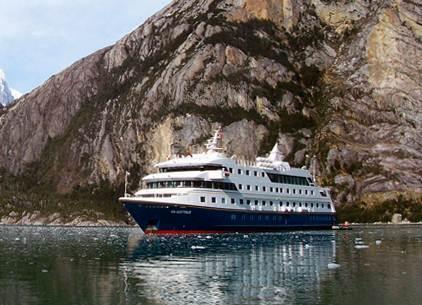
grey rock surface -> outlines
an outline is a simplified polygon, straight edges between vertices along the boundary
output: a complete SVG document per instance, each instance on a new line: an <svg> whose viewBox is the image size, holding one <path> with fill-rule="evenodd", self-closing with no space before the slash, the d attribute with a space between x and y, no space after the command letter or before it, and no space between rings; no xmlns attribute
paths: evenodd
<svg viewBox="0 0 422 305"><path fill-rule="evenodd" d="M268 151L279 140L286 158L296 166L308 166L313 155L317 162L317 175L321 182L331 187L339 204L354 200L373 201L384 199L371 195L389 192L422 193L422 46L421 42L422 4L408 0L366 1L275 0L257 1L184 0L175 1L115 44L80 60L19 100L16 104L0 113L0 168L15 175L34 174L38 183L51 185L58 193L69 193L79 187L98 186L105 182L115 187L123 183L125 170L131 171L134 182L131 188L136 188L140 177L152 170L153 163L166 159L174 146L196 151L217 125L222 124L228 153L248 159Z"/></svg>

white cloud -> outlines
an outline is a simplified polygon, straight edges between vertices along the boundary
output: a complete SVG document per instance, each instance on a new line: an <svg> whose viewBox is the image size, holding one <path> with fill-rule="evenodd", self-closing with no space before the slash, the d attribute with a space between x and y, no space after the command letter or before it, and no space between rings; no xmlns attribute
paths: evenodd
<svg viewBox="0 0 422 305"><path fill-rule="evenodd" d="M15 99L16 99L20 98L23 94L17 90L12 88L10 88L11 93L14 98Z"/></svg>

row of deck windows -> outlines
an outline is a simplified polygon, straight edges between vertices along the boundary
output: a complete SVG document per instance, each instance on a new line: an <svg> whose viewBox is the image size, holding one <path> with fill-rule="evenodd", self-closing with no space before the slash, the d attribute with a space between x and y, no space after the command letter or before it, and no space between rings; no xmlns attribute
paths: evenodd
<svg viewBox="0 0 422 305"><path fill-rule="evenodd" d="M278 202L262 200L239 199L238 201L240 205L246 204L247 205L252 205L259 206L257 205L268 206L273 206L278 204L281 207L295 207L316 208L320 208L325 209L323 208L331 209L331 204L327 203L311 203L293 202L285 201L287 202L280 201ZM206 202L206 197L201 195L200 200L201 204ZM217 203L217 198L215 197L211 197L211 203ZM236 200L235 198L231 198L230 202L232 203L230 204L236 204ZM221 203L224 204L226 203L226 198L222 197L221 199Z"/></svg>
<svg viewBox="0 0 422 305"><path fill-rule="evenodd" d="M275 187L268 187L264 186L260 187L257 185L255 185L255 191L259 191L260 189L264 192L268 192L266 191L278 193L283 193L283 188ZM290 194L290 193L294 194L298 193L297 194L313 195L314 193L313 189L308 192L308 190L307 189L303 190L301 189L295 190L297 189L292 189L286 188L285 191L285 193ZM246 190L250 191L251 189L251 185L246 185ZM241 184L238 185L239 190L243 190L243 185Z"/></svg>
<svg viewBox="0 0 422 305"><path fill-rule="evenodd" d="M164 181L150 182L146 183L146 188L150 189L163 188L171 188L184 187L205 188L215 189L230 190L236 190L236 186L232 183L223 182L205 181L195 180L193 181Z"/></svg>

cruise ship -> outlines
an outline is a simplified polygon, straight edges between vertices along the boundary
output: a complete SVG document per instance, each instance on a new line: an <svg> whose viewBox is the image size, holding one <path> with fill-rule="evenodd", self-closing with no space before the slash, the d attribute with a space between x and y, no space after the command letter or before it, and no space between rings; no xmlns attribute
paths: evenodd
<svg viewBox="0 0 422 305"><path fill-rule="evenodd" d="M206 152L184 156L178 156L156 165L157 171L142 178L143 187L132 196L126 195L118 198L146 234L174 234L240 232L270 232L291 229L329 229L336 224L335 210L328 189L318 186L308 170L303 168L294 168L284 161L276 143L267 157L258 157L255 162L240 160L234 156L228 157L221 146L223 133L220 127L206 145Z"/></svg>

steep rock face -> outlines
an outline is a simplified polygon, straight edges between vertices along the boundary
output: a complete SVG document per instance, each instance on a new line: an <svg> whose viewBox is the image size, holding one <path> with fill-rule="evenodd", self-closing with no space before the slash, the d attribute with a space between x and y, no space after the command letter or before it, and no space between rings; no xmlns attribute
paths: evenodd
<svg viewBox="0 0 422 305"><path fill-rule="evenodd" d="M58 192L67 193L77 188L107 184L116 186L122 183L125 170L131 170L133 187L137 186L139 177L152 170L152 164L164 159L176 149L201 151L201 145L217 125L223 124L228 152L247 159L266 151L278 140L289 161L299 166L309 165L313 159L320 181L332 187L338 203L361 201L371 204L383 201L394 192L414 195L422 191L421 136L421 5L410 1L392 1L264 0L185 0L174 2L113 46L99 51L79 61L26 96L0 116L0 167L16 175L33 174L38 184L52 185Z"/></svg>

